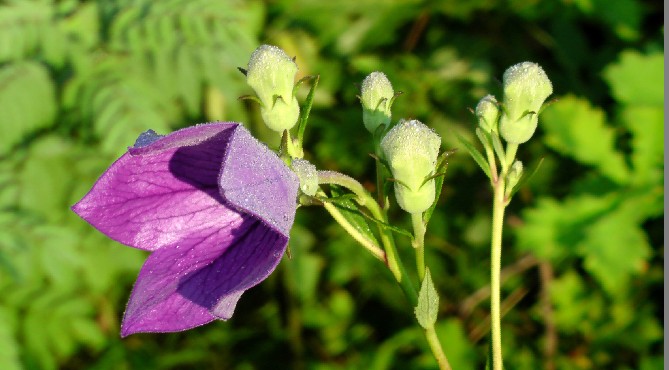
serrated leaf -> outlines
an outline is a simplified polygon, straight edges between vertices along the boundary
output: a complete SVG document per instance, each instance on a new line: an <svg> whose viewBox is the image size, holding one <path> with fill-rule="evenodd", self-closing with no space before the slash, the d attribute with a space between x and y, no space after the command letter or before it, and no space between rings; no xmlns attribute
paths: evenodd
<svg viewBox="0 0 669 370"><path fill-rule="evenodd" d="M584 230L592 219L598 217L609 209L616 200L611 197L583 195L572 197L560 202L553 199L540 199L535 207L527 209L523 212L524 227L518 229L517 233L519 250L532 253L542 259L557 263L574 254L576 246L584 237Z"/></svg>
<svg viewBox="0 0 669 370"><path fill-rule="evenodd" d="M420 326L426 329L433 327L437 319L439 308L439 297L430 274L429 268L426 268L425 276L422 282L418 297L418 303L414 310L415 316Z"/></svg>
<svg viewBox="0 0 669 370"><path fill-rule="evenodd" d="M628 50L621 53L619 62L609 65L604 71L604 77L611 87L616 100L622 103L631 104L663 106L664 102L664 55L660 53L645 55L633 50Z"/></svg>
<svg viewBox="0 0 669 370"><path fill-rule="evenodd" d="M597 168L601 174L621 185L630 181L629 173L621 154L615 150L615 138L613 129L605 124L604 112L600 109L592 106L585 100L572 96L566 96L555 103L541 115L540 124L545 132L545 143L552 148L560 153L583 163Z"/></svg>
<svg viewBox="0 0 669 370"><path fill-rule="evenodd" d="M621 119L632 135L632 163L633 173L629 176L632 176L632 182L636 184L656 184L662 186L664 175L664 106L627 105L622 111L620 115Z"/></svg>
<svg viewBox="0 0 669 370"><path fill-rule="evenodd" d="M457 137L459 141L466 149L475 161L484 172L488 178L493 179L490 171L490 167L486 160L480 152L470 143L464 138L460 135L456 133Z"/></svg>
<svg viewBox="0 0 669 370"><path fill-rule="evenodd" d="M636 202L631 202L589 224L585 232L584 238L578 247L578 252L584 256L584 268L593 275L610 295L625 293L631 276L639 273L644 269L646 262L650 255L650 248L644 231L638 224L633 208L639 207Z"/></svg>

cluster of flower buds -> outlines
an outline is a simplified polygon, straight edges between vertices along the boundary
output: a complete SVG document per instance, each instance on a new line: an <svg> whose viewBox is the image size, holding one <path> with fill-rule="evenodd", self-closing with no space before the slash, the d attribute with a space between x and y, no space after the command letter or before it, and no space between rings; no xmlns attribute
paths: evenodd
<svg viewBox="0 0 669 370"><path fill-rule="evenodd" d="M476 108L476 114L480 128L488 133L499 133L507 143L518 145L527 142L533 135L538 125L538 115L546 99L553 91L552 85L545 72L538 64L530 62L524 62L512 66L506 70L503 76L503 88L504 96L501 106L492 94L482 98Z"/></svg>
<svg viewBox="0 0 669 370"><path fill-rule="evenodd" d="M395 97L395 93L390 82L383 72L373 72L363 80L360 98L363 109L363 122L367 130L375 135L380 126L386 127L380 142L380 154L387 163L393 177L395 194L398 204L405 211L413 214L425 212L435 202L435 186L434 175L441 142L439 135L422 123L416 120L401 120L391 128L391 107Z"/></svg>

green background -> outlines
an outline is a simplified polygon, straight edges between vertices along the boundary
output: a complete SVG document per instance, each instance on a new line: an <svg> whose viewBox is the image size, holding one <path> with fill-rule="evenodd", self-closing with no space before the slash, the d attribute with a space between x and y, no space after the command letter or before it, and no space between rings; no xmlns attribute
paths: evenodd
<svg viewBox="0 0 669 370"><path fill-rule="evenodd" d="M507 369L661 369L663 365L664 42L662 2L625 0L325 1L214 1L194 0L44 1L12 0L0 2L0 368L4 369L406 369L437 368L409 306L387 270L348 237L319 207L301 208L291 234L290 253L270 278L243 296L232 319L181 333L136 335L119 339L119 319L145 254L109 240L68 210L140 133L150 128L163 134L195 123L220 120L244 122L257 136L276 146L278 137L262 128L257 105L236 99L252 92L236 68L245 66L252 51L263 42L278 45L297 60L300 75L321 74L306 138L307 157L320 168L346 172L374 189L371 137L363 128L357 86L373 70L383 70L402 95L393 106L394 119L416 118L434 128L443 138L443 149L460 148L450 161L444 189L426 236L427 261L441 298L437 332L454 369L481 369L485 364L489 326L488 309L489 249L491 192L487 180L456 139L456 132L474 142L474 118L468 109L489 92L501 96L500 78L508 66L527 60L541 63L554 85L554 103L540 116L538 133L518 153L529 169L544 157L543 165L528 185L517 194L507 212L503 261L503 345ZM412 259L409 240L398 235L400 252L409 266ZM408 216L391 211L393 223L409 228ZM298 91L302 102L309 88Z"/></svg>

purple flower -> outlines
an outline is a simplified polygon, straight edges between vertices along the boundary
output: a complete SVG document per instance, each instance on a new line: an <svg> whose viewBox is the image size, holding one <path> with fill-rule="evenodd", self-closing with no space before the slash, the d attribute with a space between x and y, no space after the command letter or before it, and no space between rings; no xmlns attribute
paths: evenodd
<svg viewBox="0 0 669 370"><path fill-rule="evenodd" d="M276 267L284 253L295 214L298 178L272 151L252 137L244 127L235 123L212 123L186 128L165 136L160 136L151 131L141 135L135 144L104 173L86 196L73 207L74 212L112 239L129 246L152 252L142 267L130 297L123 319L121 333L122 337L139 332L170 332L186 330L218 319L229 320L242 293L265 279Z"/></svg>

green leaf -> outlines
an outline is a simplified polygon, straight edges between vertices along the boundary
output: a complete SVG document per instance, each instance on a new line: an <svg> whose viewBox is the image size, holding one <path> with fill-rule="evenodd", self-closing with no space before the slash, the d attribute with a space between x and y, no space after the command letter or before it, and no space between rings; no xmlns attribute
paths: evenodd
<svg viewBox="0 0 669 370"><path fill-rule="evenodd" d="M584 256L584 266L601 284L604 289L611 295L625 293L631 276L642 272L650 255L650 248L644 231L638 224L634 210L639 205L631 201L612 212L589 224L584 231L584 238L578 246L578 251Z"/></svg>
<svg viewBox="0 0 669 370"><path fill-rule="evenodd" d="M540 123L545 132L545 143L558 152L564 155L569 156L580 162L597 168L601 174L622 185L630 181L629 172L620 153L615 150L615 138L613 129L605 124L604 112L598 108L594 108L585 100L572 96L566 96L555 103L542 115Z"/></svg>
<svg viewBox="0 0 669 370"><path fill-rule="evenodd" d="M305 102L301 108L300 116L299 120L297 138L301 146L303 144L304 132L305 131L308 119L313 103L315 91L320 79L319 75L315 76L309 76L304 78L299 81L298 80L298 84L303 80L308 78L312 80L313 82L308 94Z"/></svg>
<svg viewBox="0 0 669 370"><path fill-rule="evenodd" d="M35 62L23 62L8 65L0 69L0 155L7 153L12 146L17 144L29 134L52 124L56 113L56 101L54 87L48 72L43 66Z"/></svg>
<svg viewBox="0 0 669 370"><path fill-rule="evenodd" d="M15 335L16 327L16 317L11 310L11 308L4 307L0 307L0 361L3 365L3 369L10 370L19 370L23 368L19 359L19 343Z"/></svg>
<svg viewBox="0 0 669 370"><path fill-rule="evenodd" d="M475 161L484 172L488 178L493 179L491 174L489 165L481 153L470 143L464 138L460 135L456 133L457 137L459 141L466 149Z"/></svg>
<svg viewBox="0 0 669 370"><path fill-rule="evenodd" d="M557 263L574 254L576 246L584 237L584 233L592 219L598 217L612 206L615 199L611 197L602 197L586 195L576 196L560 202L553 199L540 199L536 207L527 209L523 212L524 226L517 231L518 242L517 246L520 251L530 252L542 259Z"/></svg>
<svg viewBox="0 0 669 370"><path fill-rule="evenodd" d="M664 57L662 53L654 53L649 55L645 55L633 50L628 50L621 53L619 62L608 66L604 71L604 77L611 87L614 96L620 103L646 105L663 106L664 102Z"/></svg>
<svg viewBox="0 0 669 370"><path fill-rule="evenodd" d="M414 310L415 315L418 322L424 329L427 329L433 327L437 319L439 308L439 297L430 274L429 268L427 268L421 286L418 297L418 303Z"/></svg>
<svg viewBox="0 0 669 370"><path fill-rule="evenodd" d="M499 159L500 163L504 163L506 160L506 153L503 147L503 145L499 137L499 135L491 135L492 142L494 151Z"/></svg>
<svg viewBox="0 0 669 370"><path fill-rule="evenodd" d="M382 221L376 219L366 214L361 212L361 215L368 219L369 220L379 225L383 228L387 229L398 234L406 236L410 238L413 238L413 234L407 230L399 227L396 227Z"/></svg>
<svg viewBox="0 0 669 370"><path fill-rule="evenodd" d="M331 189L332 201L340 211L344 218L346 218L356 229L359 232L372 241L378 246L380 245L376 237L370 228L366 220L367 219L359 209L357 204L354 201L343 196L345 194L337 186L331 185L330 188Z"/></svg>
<svg viewBox="0 0 669 370"><path fill-rule="evenodd" d="M664 178L664 106L636 105L629 105L624 108L620 114L623 123L632 134L631 144L633 149L632 156L632 182L636 184L652 184L662 186Z"/></svg>
<svg viewBox="0 0 669 370"><path fill-rule="evenodd" d="M550 290L551 300L554 306L554 318L557 328L566 334L581 333L584 335L593 335L597 327L597 322L604 314L605 308L601 293L591 291L581 276L575 270L569 270L552 281Z"/></svg>
<svg viewBox="0 0 669 370"><path fill-rule="evenodd" d="M434 202L428 210L426 210L423 216L423 219L426 225L428 224L435 209L436 209L443 186L443 183L445 179L444 173L445 173L448 166L448 157L456 151L452 150L443 152L439 157L437 162L435 172L441 175L435 177L435 198Z"/></svg>

